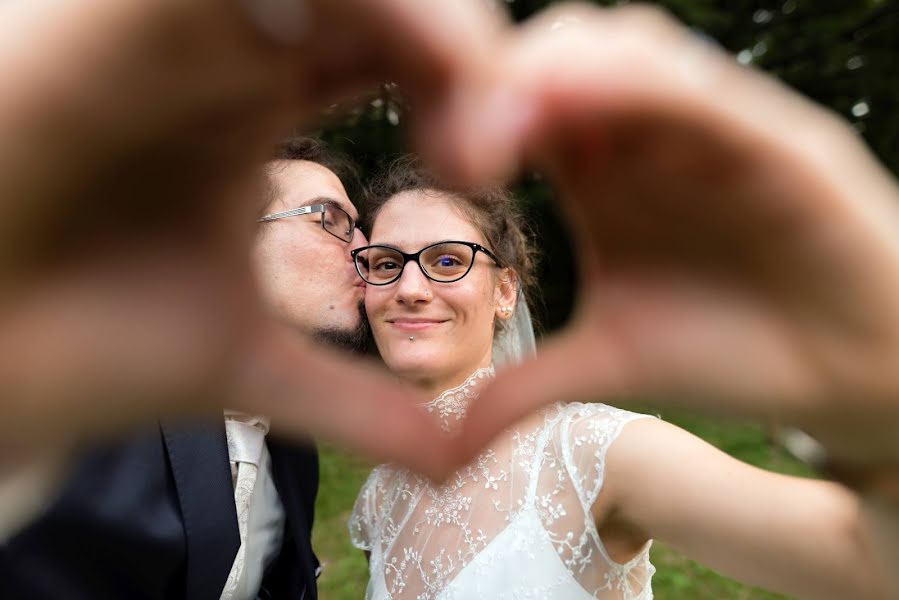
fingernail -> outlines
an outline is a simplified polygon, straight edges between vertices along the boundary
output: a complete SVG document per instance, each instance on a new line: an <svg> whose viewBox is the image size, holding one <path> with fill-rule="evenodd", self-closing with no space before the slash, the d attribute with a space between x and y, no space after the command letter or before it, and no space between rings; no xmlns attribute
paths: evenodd
<svg viewBox="0 0 899 600"><path fill-rule="evenodd" d="M277 43L288 45L296 45L303 41L311 31L311 12L306 0L237 0L250 19L264 34Z"/></svg>

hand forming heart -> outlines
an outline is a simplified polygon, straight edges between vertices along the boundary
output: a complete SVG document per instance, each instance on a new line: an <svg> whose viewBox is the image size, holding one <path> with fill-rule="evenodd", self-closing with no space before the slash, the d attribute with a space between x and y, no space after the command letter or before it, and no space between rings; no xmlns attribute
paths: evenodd
<svg viewBox="0 0 899 600"><path fill-rule="evenodd" d="M510 40L502 67L503 94L514 91L528 115L511 139L483 144L478 133L491 130L469 113L455 120L463 176L484 176L478 165L507 165L525 159L546 172L557 187L579 265L579 294L574 318L563 333L546 343L535 359L501 375L472 411L464 443L469 456L504 425L545 403L571 399L648 399L743 416L770 418L807 427L843 457L896 460L899 385L894 366L899 360L899 236L899 190L845 123L760 74L745 68L657 11L642 8L607 11L575 6L548 12ZM504 147L515 157L477 154L480 147Z"/></svg>
<svg viewBox="0 0 899 600"><path fill-rule="evenodd" d="M19 457L57 449L168 413L186 415L220 411L222 406L263 411L296 436L314 433L376 458L397 460L438 476L448 469L448 449L432 443L440 431L414 408L411 393L373 369L352 365L271 320L261 305L248 261L253 238L259 169L285 130L316 118L327 104L387 78L406 88L425 126L461 79L484 63L496 31L505 23L476 2L309 0L307 36L285 45L267 38L243 12L239 3L99 0L61 5L53 0L3 4L0 68L12 91L0 100L0 387L4 399L3 466L17 466Z"/></svg>
<svg viewBox="0 0 899 600"><path fill-rule="evenodd" d="M310 431L379 459L392 459L439 477L507 423L543 403L570 398L650 397L757 416L774 415L814 428L836 449L882 455L895 450L885 429L895 423L897 386L891 366L899 351L899 327L892 309L899 297L896 186L843 124L775 83L740 66L652 10L562 7L517 31L471 4L415 0L310 2L310 33L295 46L276 46L218 1L155 3L94 0L60 16L57 3L37 0L3 7L11 28L0 68L29 82L0 101L0 257L3 281L0 380L8 406L4 442L17 453L150 418L159 411L190 413L227 405L266 412L293 434ZM538 359L504 374L475 407L466 438L439 443L434 427L412 408L411 395L376 373L313 347L263 315L246 261L252 210L244 200L273 140L298 117L310 121L323 105L385 76L401 83L416 107L413 134L421 153L467 183L509 173L522 161L537 164L556 182L577 249L581 278L578 312L567 331L545 345ZM39 53L22 52L30 35L49 40ZM858 426L835 433L828 425L851 420ZM177 61L170 55L173 36L181 40Z"/></svg>

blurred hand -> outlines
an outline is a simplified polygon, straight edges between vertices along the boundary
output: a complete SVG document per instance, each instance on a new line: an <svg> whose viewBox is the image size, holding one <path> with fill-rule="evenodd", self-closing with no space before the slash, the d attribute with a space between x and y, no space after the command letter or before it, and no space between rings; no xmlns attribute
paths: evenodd
<svg viewBox="0 0 899 600"><path fill-rule="evenodd" d="M437 476L446 469L446 451L434 426L413 407L409 392L376 372L313 346L269 319L258 298L248 262L260 192L255 183L275 141L299 122L311 122L327 104L385 77L403 84L424 128L458 81L474 75L503 21L480 9L481 3L432 0L309 0L296 31L306 33L284 45L266 36L234 2L162 0L86 0L76 3L30 0L0 6L0 70L6 83L0 104L0 391L4 401L4 461L129 426L162 413L213 413L223 406L266 412L294 434L315 433L376 459L392 459Z"/></svg>
<svg viewBox="0 0 899 600"><path fill-rule="evenodd" d="M846 123L757 72L747 69L653 9L604 10L570 6L549 11L508 42L507 54L499 64L506 91L488 90L491 96L513 93L524 106L518 134L502 141L482 140L487 120L458 113L451 152L462 158L453 168L472 181L525 159L545 171L556 186L573 241L580 274L576 311L567 329L544 345L537 359L502 373L472 410L463 444L469 455L509 422L548 402L575 399L646 399L753 417L772 417L808 428L839 454L868 458L899 457L899 376L899 191L887 172L876 162Z"/></svg>

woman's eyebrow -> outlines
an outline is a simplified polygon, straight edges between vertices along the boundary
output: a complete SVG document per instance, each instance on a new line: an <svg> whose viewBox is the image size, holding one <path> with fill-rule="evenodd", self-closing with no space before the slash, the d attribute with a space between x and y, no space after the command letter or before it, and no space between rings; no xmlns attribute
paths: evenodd
<svg viewBox="0 0 899 600"><path fill-rule="evenodd" d="M399 245L387 242L370 242L370 246L379 246L384 247L403 252Z"/></svg>
<svg viewBox="0 0 899 600"><path fill-rule="evenodd" d="M401 246L412 246L412 244L408 244L401 242L395 243L370 241L370 245L387 247L404 253ZM463 241L465 240L453 239L446 239L442 240L439 240L426 243L417 247L416 251L432 246L452 242Z"/></svg>

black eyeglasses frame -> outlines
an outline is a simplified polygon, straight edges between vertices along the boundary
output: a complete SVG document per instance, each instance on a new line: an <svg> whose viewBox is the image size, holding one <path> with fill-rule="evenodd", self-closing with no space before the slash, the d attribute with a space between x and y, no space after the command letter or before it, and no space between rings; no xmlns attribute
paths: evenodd
<svg viewBox="0 0 899 600"><path fill-rule="evenodd" d="M482 252L492 260L498 268L502 268L502 264L492 251L481 245L476 243L458 240L444 240L427 245L415 253L406 253L392 246L380 244L366 246L355 249L350 252L357 273L367 285L380 286L390 285L401 278L406 266L410 262L415 262L424 276L428 279L437 283L454 283L464 278L472 270L478 252ZM472 251L472 257L468 267L462 275L452 280L439 280L428 274L419 261L421 254L433 247L447 244L459 244L469 247ZM373 248L384 248L395 252L403 258L403 264L394 279L381 283L372 283L361 272L357 255L362 252Z"/></svg>

